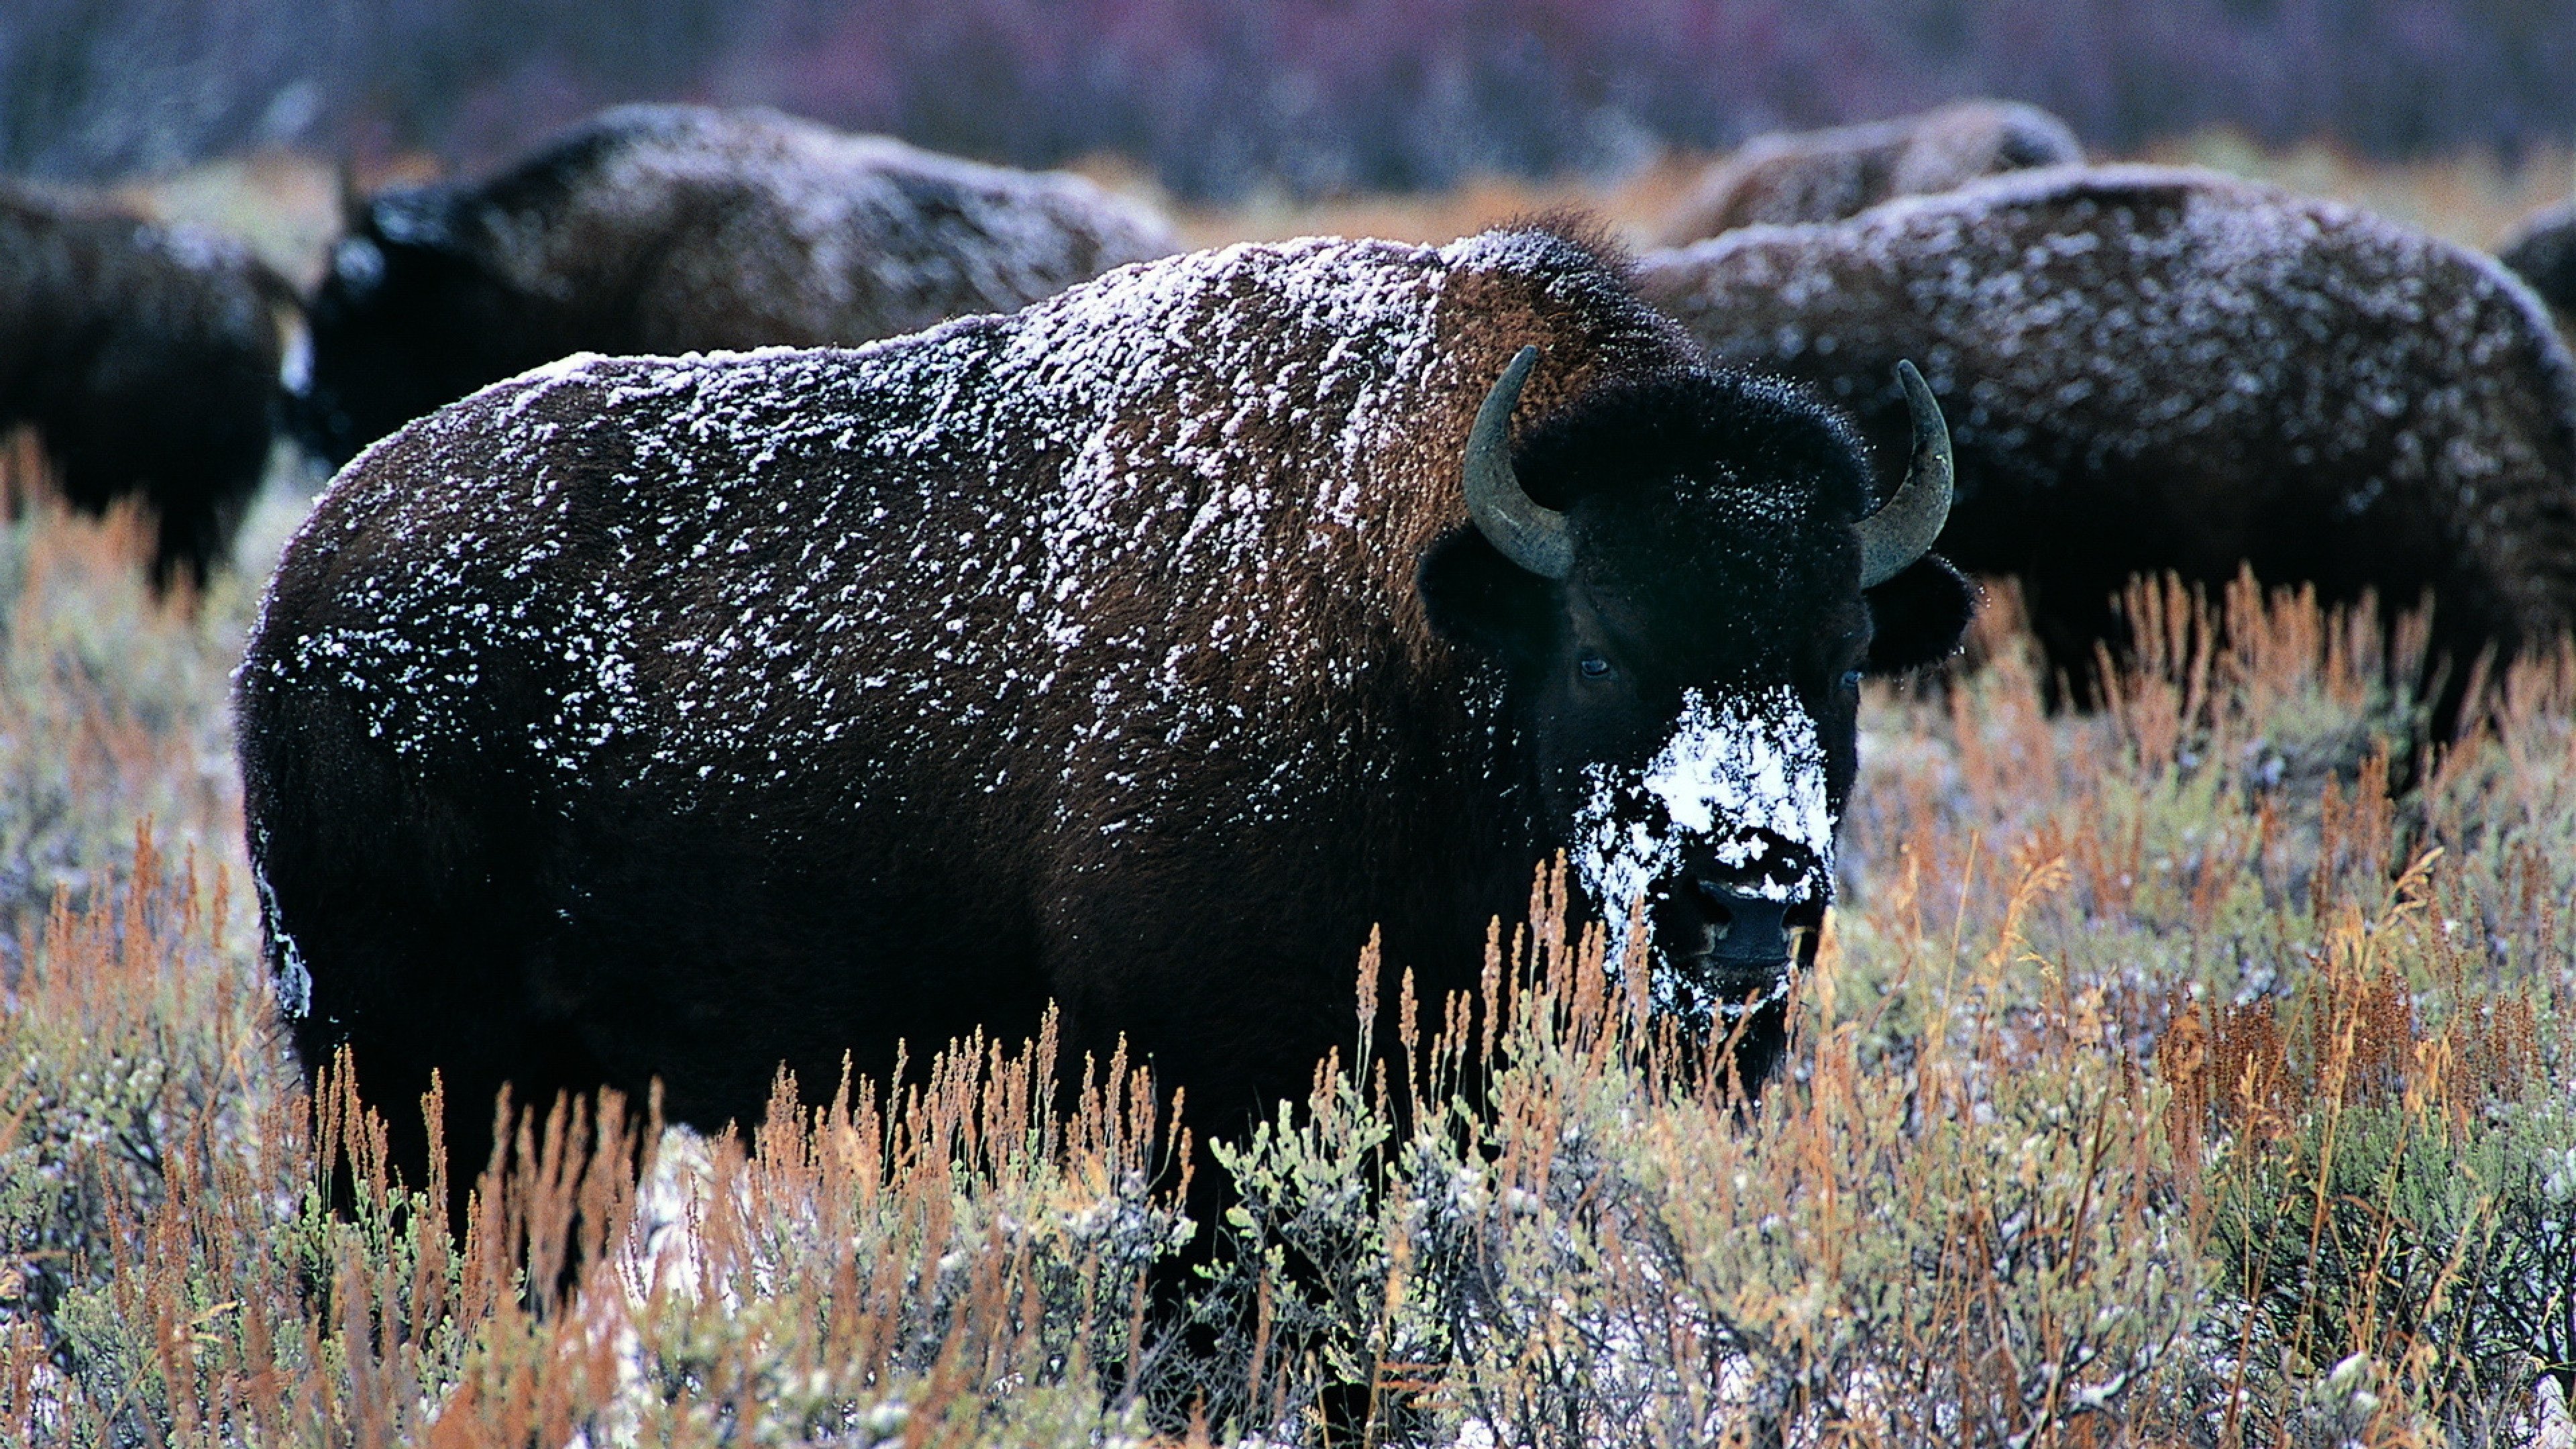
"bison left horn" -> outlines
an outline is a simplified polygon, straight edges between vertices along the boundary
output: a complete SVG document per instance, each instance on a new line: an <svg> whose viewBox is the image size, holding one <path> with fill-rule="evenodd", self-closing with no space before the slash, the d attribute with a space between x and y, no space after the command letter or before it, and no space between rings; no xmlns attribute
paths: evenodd
<svg viewBox="0 0 2576 1449"><path fill-rule="evenodd" d="M1509 421L1527 377L1539 355L1536 346L1524 346L1513 358L1482 401L1467 441L1463 466L1463 484L1469 516L1479 531L1511 562L1541 577L1562 581L1571 573L1574 553L1566 515L1533 502L1518 482L1510 460Z"/></svg>
<svg viewBox="0 0 2576 1449"><path fill-rule="evenodd" d="M1911 361L1900 359L1895 369L1905 393L1912 423L1913 447L1907 477L1893 496L1855 526L1862 549L1861 586L1866 589L1888 581L1928 552L1944 526L1953 499L1953 463L1949 435L1939 404Z"/></svg>

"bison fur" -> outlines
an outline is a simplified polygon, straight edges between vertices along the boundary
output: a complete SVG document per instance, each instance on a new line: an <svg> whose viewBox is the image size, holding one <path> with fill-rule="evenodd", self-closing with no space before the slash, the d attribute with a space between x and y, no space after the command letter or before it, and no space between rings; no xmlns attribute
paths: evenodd
<svg viewBox="0 0 2576 1449"><path fill-rule="evenodd" d="M2498 261L2521 278L2544 300L2564 327L2576 327L2576 198L2536 210L2519 221L2497 250Z"/></svg>
<svg viewBox="0 0 2576 1449"><path fill-rule="evenodd" d="M157 587L183 578L200 586L225 552L269 459L282 350L281 322L296 304L291 286L236 244L192 229L164 227L93 204L0 186L0 428L31 424L69 502L94 514L125 498L140 502L155 521L151 574Z"/></svg>
<svg viewBox="0 0 2576 1449"><path fill-rule="evenodd" d="M272 960L304 1061L354 1045L360 1078L399 1124L439 1069L461 1160L485 1150L493 1092L662 1084L671 1116L707 1127L757 1115L782 1062L813 1088L981 1029L1024 1034L1056 1002L1068 1060L1128 1043L1206 1132L1263 1116L1356 1031L1353 963L1377 928L1388 973L1413 968L1426 1010L1474 983L1487 921L1525 901L1531 866L1559 849L1611 918L1646 897L1656 999L1699 1020L1746 1008L1752 1072L1780 1045L1779 990L1830 895L1834 824L1854 776L1858 678L1943 657L1966 623L1966 584L1932 555L1863 590L1872 495L1859 442L1839 414L1780 385L1713 368L1597 254L1553 232L1523 229L1432 247L1322 239L1194 254L1127 269L1010 316L979 316L865 348L664 359L575 358L481 392L395 434L338 477L287 550L238 679L248 830ZM1515 426L1516 507L1564 531L1565 576L1539 576L1499 550L1461 493L1461 451L1490 389L1524 346L1538 349Z"/></svg>
<svg viewBox="0 0 2576 1449"><path fill-rule="evenodd" d="M2458 662L2487 646L2553 640L2576 613L2576 370L2532 295L2491 260L2356 209L2194 170L2120 166L1995 178L1946 195L1900 199L1835 225L1748 228L1641 261L1641 287L1724 362L1790 377L1855 410L1887 459L1905 426L1885 370L1898 357L1919 359L1953 424L1959 489L1943 552L1967 569L2018 577L2050 660L2080 677L2114 626L2109 600L2132 574L2167 570L2214 584L2248 564L2266 581L2313 581L2325 598L2410 606L2433 591L2437 642Z"/></svg>
<svg viewBox="0 0 2576 1449"><path fill-rule="evenodd" d="M334 464L405 422L486 385L573 352L644 353L854 344L916 330L959 314L1011 310L1111 268L1178 249L1169 228L1148 210L1069 173L1027 173L944 157L880 137L847 135L768 111L638 104L610 109L483 182L393 189L356 208L311 305L312 353L294 411L298 435Z"/></svg>
<svg viewBox="0 0 2576 1449"><path fill-rule="evenodd" d="M2082 146L2064 122L2042 109L2019 103L1972 99L1912 116L1805 133L1779 133L1754 138L1726 160L1711 165L1663 224L1660 240L1677 247L1747 225L1816 223L1841 220L1897 196L1945 191L1986 176L2016 170L2084 162Z"/></svg>

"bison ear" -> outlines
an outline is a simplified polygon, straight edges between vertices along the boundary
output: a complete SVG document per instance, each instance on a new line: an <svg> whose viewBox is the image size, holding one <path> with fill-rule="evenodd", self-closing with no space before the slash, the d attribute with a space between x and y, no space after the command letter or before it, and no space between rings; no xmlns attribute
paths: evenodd
<svg viewBox="0 0 2576 1449"><path fill-rule="evenodd" d="M1548 582L1510 561L1474 526L1454 528L1425 550L1417 567L1417 585L1429 623L1437 635L1498 656L1509 657L1532 646L1542 636L1548 603Z"/></svg>
<svg viewBox="0 0 2576 1449"><path fill-rule="evenodd" d="M1976 605L1976 590L1956 569L1936 555L1927 554L1866 594L1874 631L1865 667L1873 675L1897 674L1938 662L1957 650Z"/></svg>

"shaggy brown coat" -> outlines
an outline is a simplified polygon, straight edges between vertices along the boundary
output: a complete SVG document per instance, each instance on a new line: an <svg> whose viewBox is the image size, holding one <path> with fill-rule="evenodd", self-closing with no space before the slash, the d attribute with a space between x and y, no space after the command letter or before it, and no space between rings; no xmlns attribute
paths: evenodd
<svg viewBox="0 0 2576 1449"><path fill-rule="evenodd" d="M474 1161L495 1091L663 1083L674 1118L709 1126L758 1113L780 1063L827 1091L847 1053L870 1075L979 1027L1016 1037L1057 1001L1070 1060L1128 1042L1208 1127L1235 1124L1306 1083L1321 1053L1354 1039L1352 964L1374 925L1429 1004L1473 983L1485 922L1525 900L1531 865L1561 842L1515 700L1530 670L1591 694L1592 759L1613 724L1634 767L1671 733L1682 682L1742 681L1802 723L1819 837L1801 866L1830 881L1829 821L1852 777L1859 668L1905 668L1951 649L1966 611L1957 577L1929 558L1863 596L1855 521L1869 506L1858 445L1836 416L1780 387L1700 370L1689 342L1593 254L1552 233L1507 231L1436 249L1330 239L1193 254L1122 272L1011 316L974 318L870 348L673 359L576 359L486 391L394 435L339 477L286 552L240 676L239 730L251 851L282 996L308 1064L349 1043L380 1102L407 1107L437 1067L448 1085L448 1143ZM1562 446L1531 454L1531 495L1570 508L1583 569L1556 585L1509 564L1464 520L1460 452L1481 397L1524 344L1541 351L1518 417ZM1658 641L1632 674L1576 680L1549 600L1577 588L1606 600L1603 629ZM1461 626L1517 640L1524 664L1459 643Z"/></svg>
<svg viewBox="0 0 2576 1449"><path fill-rule="evenodd" d="M1894 197L1948 190L1985 176L2014 170L2084 162L2083 150L2071 130L2056 116L2022 103L1972 99L1913 116L1805 133L1779 133L1757 137L1728 158L1711 166L1664 222L1658 238L1663 245L1680 246L1747 225L1840 221Z"/></svg>
<svg viewBox="0 0 2576 1449"><path fill-rule="evenodd" d="M408 420L491 382L577 351L663 354L776 346L855 345L975 312L1009 311L1117 266L1177 251L1178 239L1151 210L1067 173L1028 173L940 156L883 137L847 135L769 111L641 104L609 110L483 182L385 192L355 213L312 306L312 361L295 415L300 434L335 463Z"/></svg>
<svg viewBox="0 0 2576 1449"><path fill-rule="evenodd" d="M1960 487L1943 550L1966 569L2018 576L2053 661L2081 672L2111 625L2107 600L2133 572L2165 570L2217 582L2247 562L2268 582L2314 581L2330 599L2375 589L2384 603L2412 605L2426 588L2438 595L2437 632L2455 650L2552 638L2576 617L2576 384L2568 353L2526 291L2490 260L2356 209L2198 171L2125 166L1994 179L1947 195L1900 200L1838 225L1752 228L1641 261L1641 290L1692 330L1713 357L1791 377L1859 410L1885 468L1902 458L1902 410L1885 377L1896 357L1917 358L1951 419Z"/></svg>
<svg viewBox="0 0 2576 1449"><path fill-rule="evenodd" d="M184 576L198 584L221 558L267 463L281 356L281 319L296 304L292 287L236 244L191 230L162 227L103 207L0 186L0 429L32 423L70 502L93 514L129 497L145 505L157 529L151 567L156 585Z"/></svg>

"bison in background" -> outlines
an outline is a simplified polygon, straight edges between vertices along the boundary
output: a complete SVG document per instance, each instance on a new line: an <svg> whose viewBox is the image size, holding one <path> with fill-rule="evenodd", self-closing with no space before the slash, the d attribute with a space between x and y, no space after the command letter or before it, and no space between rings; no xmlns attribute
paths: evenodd
<svg viewBox="0 0 2576 1449"><path fill-rule="evenodd" d="M2576 198L2536 210L2519 221L2498 248L2498 261L2522 278L2551 307L2562 328L2576 329Z"/></svg>
<svg viewBox="0 0 2576 1449"><path fill-rule="evenodd" d="M414 1174L425 1146L414 1102L441 1069L456 1160L480 1162L503 1081L524 1101L610 1082L704 1128L757 1116L782 1061L812 1091L969 1032L1028 1033L1054 999L1068 1061L1129 1041L1203 1132L1235 1128L1306 1087L1322 1054L1355 1036L1352 962L1379 926L1387 971L1416 970L1426 1011L1475 982L1486 921L1524 902L1532 864L1562 847L1601 910L1647 901L1654 999L1696 1017L1753 999L1743 1065L1757 1077L1781 1042L1780 994L1830 895L1834 827L1855 772L1857 682L1949 654L1969 610L1962 579L1926 550L1948 504L1946 440L1920 392L1918 477L1875 513L1863 453L1840 414L1779 385L1714 369L1597 254L1551 231L1503 231L1430 248L1332 238L1193 254L1126 270L1010 316L980 316L866 348L671 359L576 358L485 391L393 435L338 477L286 552L238 679L247 825L273 967L305 1063L348 1043Z"/></svg>
<svg viewBox="0 0 2576 1449"><path fill-rule="evenodd" d="M1837 225L1752 228L1642 260L1640 286L1723 362L1795 378L1860 412L1886 466L1903 436L1902 401L1886 380L1896 358L1919 358L1955 429L1959 494L1943 549L1964 568L2019 577L2051 662L2083 679L2095 644L2114 627L2108 599L2132 573L2168 570L2216 583L2248 563L2266 581L2312 580L2332 600L2373 590L2390 606L2436 593L2436 642L2454 656L2552 638L2576 617L2576 371L2532 295L2488 259L2355 209L2197 171L2123 166L1998 178L1950 194L1898 200Z"/></svg>
<svg viewBox="0 0 2576 1449"><path fill-rule="evenodd" d="M157 529L150 569L156 588L183 578L200 585L221 558L269 459L282 350L282 320L297 303L291 286L237 245L188 228L167 228L99 206L0 184L0 429L31 423L70 503L93 515L128 497L145 505Z"/></svg>
<svg viewBox="0 0 2576 1449"><path fill-rule="evenodd" d="M1972 99L1912 116L1805 133L1782 133L1759 136L1708 169L1663 225L1660 241L1676 247L1748 225L1839 221L1896 196L1945 191L1998 172L2084 162L2082 147L2066 123L2042 109L2019 103Z"/></svg>
<svg viewBox="0 0 2576 1449"><path fill-rule="evenodd" d="M293 411L298 434L334 464L410 420L488 384L577 351L662 354L769 346L850 345L920 329L959 314L1013 310L1108 269L1178 250L1178 239L1150 210L1067 173L1026 173L944 157L877 136L851 136L768 111L640 104L608 110L484 182L393 190L355 207L310 309L312 354Z"/></svg>

